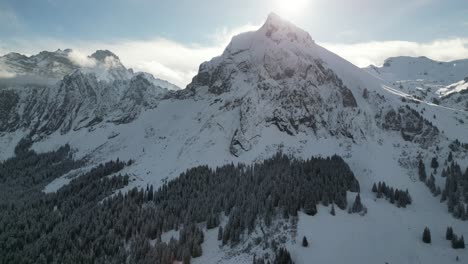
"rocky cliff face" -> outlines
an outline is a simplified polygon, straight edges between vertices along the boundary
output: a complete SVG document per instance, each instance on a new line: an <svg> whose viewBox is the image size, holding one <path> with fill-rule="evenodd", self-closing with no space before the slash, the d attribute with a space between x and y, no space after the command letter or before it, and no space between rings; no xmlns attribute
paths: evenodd
<svg viewBox="0 0 468 264"><path fill-rule="evenodd" d="M0 57L0 67L4 72L8 72L15 75L34 75L49 78L61 79L64 75L68 74L81 67L68 57L73 50L67 49L65 50L58 50L54 52L44 51L36 55L28 57L18 53L10 53Z"/></svg>
<svg viewBox="0 0 468 264"><path fill-rule="evenodd" d="M273 126L288 135L292 136L303 133L320 138L333 137L350 139L353 143L373 136L376 130L398 131L406 140L424 143L437 135L436 129L430 129L431 125L422 121L422 117L410 110L401 106L401 102L380 96L384 91L378 81L350 64L341 60L316 44L308 33L272 14L258 31L245 33L235 37L221 56L202 64L198 73L188 87L189 93L218 98L224 102L223 110L237 109L239 113L239 126L235 129L230 144L230 151L233 155L238 156L251 149L261 135L261 128ZM385 119L382 123L381 116L374 113L382 113ZM412 127L413 120L419 123ZM372 92L370 97L368 87Z"/></svg>
<svg viewBox="0 0 468 264"><path fill-rule="evenodd" d="M87 58L96 62L90 67L82 67L73 63L69 55L71 50L52 52L42 52L37 55L29 57L17 54L9 54L0 58L9 65L16 65L7 69L13 70L14 76L10 78L0 79L0 99L3 103L1 108L0 131L5 132L12 132L18 129L31 130L38 138L58 131L64 135L72 130L89 129L102 122L127 123L138 117L142 110L157 107L157 102L170 89L174 89L175 85L165 82L159 81L149 74L141 73L134 74L131 70L126 69L117 56L109 51L98 51ZM34 82L39 78L51 78L49 82ZM54 82L53 78L62 78Z"/></svg>

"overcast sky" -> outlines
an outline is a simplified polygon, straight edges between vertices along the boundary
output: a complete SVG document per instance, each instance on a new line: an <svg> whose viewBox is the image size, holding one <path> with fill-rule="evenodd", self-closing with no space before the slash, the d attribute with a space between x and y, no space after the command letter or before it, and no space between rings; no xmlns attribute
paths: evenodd
<svg viewBox="0 0 468 264"><path fill-rule="evenodd" d="M351 1L333 0L151 0L0 0L0 55L15 51L30 55L41 51L71 48L83 54L88 54L97 49L109 49L118 55L127 67L152 73L157 77L185 86L196 72L200 63L220 54L232 36L241 32L256 29L262 24L270 12L275 12L309 32L315 41L359 66L371 64L381 65L386 57L399 55L424 56L443 61L468 58L468 0L355 0Z"/></svg>

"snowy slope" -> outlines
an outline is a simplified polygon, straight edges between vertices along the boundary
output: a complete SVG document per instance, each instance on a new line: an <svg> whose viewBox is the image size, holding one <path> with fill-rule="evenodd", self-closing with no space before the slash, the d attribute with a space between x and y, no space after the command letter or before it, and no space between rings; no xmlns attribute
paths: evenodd
<svg viewBox="0 0 468 264"><path fill-rule="evenodd" d="M440 95L440 100L442 104L467 111L468 111L468 77L463 80L459 82L452 84L440 89L437 91Z"/></svg>
<svg viewBox="0 0 468 264"><path fill-rule="evenodd" d="M364 68L365 71L387 82L391 83L398 89L404 92L412 95L419 99L466 111L466 103L468 102L465 97L458 94L451 99L447 99L451 93L464 91L464 84L468 75L468 60L460 60L449 62L440 62L432 60L426 57L397 57L387 59L382 67L371 66Z"/></svg>
<svg viewBox="0 0 468 264"><path fill-rule="evenodd" d="M67 143L73 147L75 158L86 158L89 165L112 159L135 159L135 164L124 170L133 176L129 188L151 184L158 188L165 180L173 178L188 168L202 164L214 166L232 162L253 162L267 158L279 151L301 158L307 158L313 155L341 155L350 166L360 183L362 200L369 210L366 216L351 215L339 210L334 218L325 207L314 217L300 216L296 236L288 236L287 244L296 263L341 263L345 260L350 263L374 262L389 263L454 263L456 254L464 261L468 259L468 252L451 250L443 235L447 225L452 225L457 233L468 235L468 226L447 213L446 205L439 203L439 198L434 198L425 185L417 180L417 162L420 157L428 164L435 154L442 163L448 155L448 145L455 139L468 143L468 118L465 112L416 100L411 96L395 88L392 84L362 70L316 44L308 33L272 14L258 31L244 33L235 37L220 56L202 64L197 75L187 89L154 97L154 107L145 107L128 122L99 122L84 129L74 129L64 132L57 130L43 136L32 147L38 151L47 151ZM251 263L253 254L242 251L247 242L235 248L219 248L213 231L209 231L203 248L204 254L193 263ZM375 200L375 195L370 191L373 182L383 181L396 188L409 189L414 201L413 205L405 209L399 209L383 200ZM8 157L19 139L30 131L26 126L1 134L2 158ZM139 89L129 89L121 98L130 109L142 96ZM420 236L425 225L433 231L433 244L429 246L422 244ZM454 158L464 166L468 166L467 152L454 152ZM67 183L68 174L46 189L52 191ZM301 248L298 242L306 234L312 244L308 249ZM112 120L121 112L112 110L106 118ZM442 187L444 179L437 173L435 183ZM141 76L134 83L151 82ZM264 252L259 248L254 248L253 252ZM349 194L350 201L356 194Z"/></svg>
<svg viewBox="0 0 468 264"><path fill-rule="evenodd" d="M394 57L386 59L382 67L377 67L372 65L364 69L368 72L389 81L412 80L416 80L420 79L444 85L449 85L467 77L468 73L468 60L459 60L448 62L441 62L432 60L426 57Z"/></svg>

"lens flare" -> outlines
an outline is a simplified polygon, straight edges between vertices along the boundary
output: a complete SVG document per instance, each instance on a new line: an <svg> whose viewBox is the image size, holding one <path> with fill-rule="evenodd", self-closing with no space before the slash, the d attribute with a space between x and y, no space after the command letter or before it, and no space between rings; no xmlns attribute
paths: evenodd
<svg viewBox="0 0 468 264"><path fill-rule="evenodd" d="M309 7L311 0L274 0L274 12L287 19L294 19L305 14L306 12L307 7Z"/></svg>

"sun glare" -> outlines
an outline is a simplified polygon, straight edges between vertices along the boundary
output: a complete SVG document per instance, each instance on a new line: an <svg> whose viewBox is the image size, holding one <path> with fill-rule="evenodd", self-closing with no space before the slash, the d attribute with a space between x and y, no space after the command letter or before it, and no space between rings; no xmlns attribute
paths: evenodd
<svg viewBox="0 0 468 264"><path fill-rule="evenodd" d="M281 16L287 19L294 19L306 13L307 8L310 4L311 0L274 0L274 11L280 15Z"/></svg>

